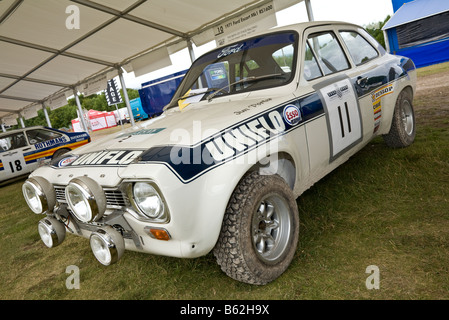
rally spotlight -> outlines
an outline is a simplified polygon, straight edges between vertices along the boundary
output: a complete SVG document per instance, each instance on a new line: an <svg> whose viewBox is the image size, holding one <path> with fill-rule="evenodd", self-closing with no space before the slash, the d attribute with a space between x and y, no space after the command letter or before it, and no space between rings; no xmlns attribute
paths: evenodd
<svg viewBox="0 0 449 320"><path fill-rule="evenodd" d="M40 177L34 177L26 180L22 187L23 194L25 199L27 203L30 208L34 213L39 214L45 213L53 210L56 203L56 194L54 189L51 183L44 178Z"/></svg>
<svg viewBox="0 0 449 320"><path fill-rule="evenodd" d="M86 176L82 176L71 179L65 190L65 195L71 210L78 220L88 223L98 221L102 217L106 210L106 204L107 202L106 197L102 188L96 181Z"/></svg>
<svg viewBox="0 0 449 320"><path fill-rule="evenodd" d="M110 226L106 226L99 229L91 234L90 239L90 243L93 253L98 261L102 264L106 266L116 263L120 259L124 252L125 247L124 240L121 234L116 230Z"/></svg>
<svg viewBox="0 0 449 320"><path fill-rule="evenodd" d="M38 229L41 239L47 247L51 248L57 246L63 242L65 238L66 232L64 224L54 218L47 217L39 221L38 225Z"/></svg>

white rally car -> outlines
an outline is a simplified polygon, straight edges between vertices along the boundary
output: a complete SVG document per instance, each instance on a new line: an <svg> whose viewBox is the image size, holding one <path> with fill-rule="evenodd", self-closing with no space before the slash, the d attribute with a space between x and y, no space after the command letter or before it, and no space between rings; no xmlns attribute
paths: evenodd
<svg viewBox="0 0 449 320"><path fill-rule="evenodd" d="M45 162L58 157L63 154L90 142L90 135L84 132L72 133L41 126L18 129L0 133L0 182L5 181L28 174Z"/></svg>
<svg viewBox="0 0 449 320"><path fill-rule="evenodd" d="M415 124L412 101L415 90L416 74L414 63L409 59L389 54L360 27L346 23L316 22L284 27L213 50L195 61L161 116L139 124L130 130L80 148L35 171L23 185L24 196L33 213L46 215L37 226L41 237L47 247L57 246L63 241L67 232L88 238L94 255L105 266L119 260L125 249L160 255L189 258L199 257L213 251L222 270L233 279L254 284L266 284L281 275L292 261L297 247L299 222L296 198L321 178L344 162L376 136L382 135L389 146L406 147L415 140Z"/></svg>

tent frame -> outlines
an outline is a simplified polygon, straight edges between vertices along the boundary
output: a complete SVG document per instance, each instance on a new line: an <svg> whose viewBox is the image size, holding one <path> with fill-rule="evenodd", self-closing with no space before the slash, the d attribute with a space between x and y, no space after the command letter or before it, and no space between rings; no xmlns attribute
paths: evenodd
<svg viewBox="0 0 449 320"><path fill-rule="evenodd" d="M134 122L122 70L136 59L163 47L168 47L184 43L188 49L191 61L196 60L193 48L194 37L209 29L216 27L226 21L237 17L258 7L272 3L286 2L289 6L304 1L308 15L309 21L313 21L313 14L310 0L254 0L248 1L240 7L236 8L209 22L193 30L185 31L176 30L168 26L163 25L129 14L144 4L149 0L135 0L132 4L122 11L106 6L100 3L87 0L69 0L74 4L89 8L111 16L110 18L60 49L16 39L0 34L0 44L5 43L39 51L50 55L29 70L20 75L4 72L0 72L0 78L11 82L0 88L0 100L26 102L19 107L10 109L0 103L0 112L7 113L0 116L0 120L5 117L17 114L23 126L23 112L26 108L36 105L42 105L49 127L51 125L45 105L47 100L53 96L68 91L72 92L75 97L78 110L82 115L81 106L78 96L77 88L90 80L102 75L117 71L124 94L125 101L133 126ZM168 39L143 51L118 62L112 62L68 51L93 35L107 28L120 19L128 21L168 34ZM41 79L32 76L32 74L59 57L65 57L96 64L105 68L76 83L68 83L55 79ZM6 94L8 90L21 83L30 83L61 88L43 99L37 99L21 96ZM0 25L10 19L14 19L14 14L26 0L14 0L0 17ZM87 131L87 126L83 118L82 121L83 126Z"/></svg>

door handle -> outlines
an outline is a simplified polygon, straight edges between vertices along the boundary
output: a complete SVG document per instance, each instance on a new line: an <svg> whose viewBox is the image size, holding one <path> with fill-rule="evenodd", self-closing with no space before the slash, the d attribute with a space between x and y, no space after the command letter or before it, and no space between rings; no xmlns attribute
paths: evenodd
<svg viewBox="0 0 449 320"><path fill-rule="evenodd" d="M357 79L357 81L356 81L359 86L361 87L365 87L368 81L368 77L361 77L360 75Z"/></svg>
<svg viewBox="0 0 449 320"><path fill-rule="evenodd" d="M18 153L19 152L15 151L13 152L11 152L4 155L6 156L10 156Z"/></svg>

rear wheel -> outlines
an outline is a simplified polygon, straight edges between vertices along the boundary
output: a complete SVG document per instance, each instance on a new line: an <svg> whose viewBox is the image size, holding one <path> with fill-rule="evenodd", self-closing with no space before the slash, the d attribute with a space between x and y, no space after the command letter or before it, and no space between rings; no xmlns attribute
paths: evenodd
<svg viewBox="0 0 449 320"><path fill-rule="evenodd" d="M383 136L384 140L388 146L395 148L399 148L406 147L412 144L414 141L416 133L416 129L414 112L412 102L412 94L407 90L402 91L397 100L394 112L393 117L391 128L389 133Z"/></svg>
<svg viewBox="0 0 449 320"><path fill-rule="evenodd" d="M261 175L256 171L242 180L235 190L229 202L225 215L219 239L214 249L214 254L223 271L232 278L246 283L262 285L272 281L278 277L288 268L295 254L299 235L299 216L296 202L292 192L285 181L279 175Z"/></svg>

